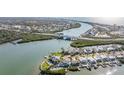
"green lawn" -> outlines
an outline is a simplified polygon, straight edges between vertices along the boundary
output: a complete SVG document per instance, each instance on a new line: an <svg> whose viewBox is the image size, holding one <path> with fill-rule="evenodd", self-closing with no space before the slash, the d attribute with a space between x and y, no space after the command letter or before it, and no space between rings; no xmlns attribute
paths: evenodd
<svg viewBox="0 0 124 93"><path fill-rule="evenodd" d="M55 56L60 56L61 58L62 54L61 52L55 52L51 54Z"/></svg>
<svg viewBox="0 0 124 93"><path fill-rule="evenodd" d="M48 70L51 65L49 64L48 63L46 59L45 59L41 65L40 64L40 69L46 71L44 70Z"/></svg>

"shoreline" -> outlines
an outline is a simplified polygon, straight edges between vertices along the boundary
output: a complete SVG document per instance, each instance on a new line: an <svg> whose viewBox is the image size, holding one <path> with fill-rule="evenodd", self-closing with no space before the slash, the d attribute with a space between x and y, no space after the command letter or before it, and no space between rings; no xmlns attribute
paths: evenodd
<svg viewBox="0 0 124 93"><path fill-rule="evenodd" d="M92 70L92 65L94 68L95 69L96 69L100 66L104 68L108 67L106 66L114 67L116 63L117 67L118 66L122 66L123 62L124 64L124 60L123 56L120 60L117 56L117 60L116 57L114 60L116 60L114 61L110 61L111 60L113 60L113 59L109 58L111 59L108 61L107 62L97 63L100 61L95 62L95 59L93 62L94 62L96 63L94 64L90 63L88 66L88 64L86 65L87 64L83 65L85 64L81 65L78 65L81 63L76 62L78 63L73 63L70 61L69 61L65 63L62 62L63 65L62 66L62 68L61 67L61 65L57 67L56 72L57 70L58 69L63 69L64 67L65 71L65 72L63 71L64 76L66 72L67 73L69 71L75 72L76 71L80 71L80 68L85 68L90 71ZM90 40L85 40L81 39L73 41L70 45L71 46L76 48L74 49L80 48L91 47L98 46L102 46L106 45L105 46L110 44L115 45L115 44L122 45L120 44L124 45L124 43L121 43L124 41L119 40L113 41L115 40L107 40L109 41L104 40L100 40L95 38L96 39ZM44 63L41 63L40 66L41 67L40 70L42 74L52 74L50 73L47 73L48 70L49 72L52 70L50 69L51 67L50 65L46 71L45 69L46 73L43 71L45 73L42 73L42 67L43 69L42 64ZM52 63L49 62L49 56L51 56L51 53L48 57L48 59L46 59L46 64L47 62L53 65L52 68L55 66L56 69L56 64L57 64L61 64L61 60L60 62L61 58L60 57L60 61L59 59L60 63L58 63L54 64L54 62ZM88 24L90 24L92 26L95 24L97 23L91 23L93 24L89 23L85 23ZM70 64L74 64L74 66L67 63L70 62L72 63ZM56 74L61 74L63 73L59 73L59 70ZM91 61L93 60L91 60L92 58L88 59ZM76 54L79 55L80 55L80 53ZM73 44L75 41L75 45ZM122 48L123 50L124 48L124 47ZM117 51L116 49L115 53ZM52 73L54 75L55 73ZM88 39L90 39L89 37ZM122 37L121 39L123 39ZM85 45L84 43L85 41ZM82 46L81 44L82 42ZM108 52L107 50L106 52ZM70 55L72 55L71 53ZM88 55L87 53L86 55ZM54 56L56 56L55 54ZM60 56L62 57L64 56ZM84 64L85 62L86 62L85 60ZM116 62L114 63L112 62ZM65 68L64 66L65 64ZM77 43L78 42L80 43ZM100 55L101 57L101 54Z"/></svg>
<svg viewBox="0 0 124 93"><path fill-rule="evenodd" d="M16 43L18 44L32 42L39 41L48 40L56 38L55 37L51 35L42 35L42 33L37 34L37 36L37 38L33 38L33 36L33 35L36 36L36 34L34 33L23 33L21 34L21 38L18 38L23 40ZM81 25L79 22L78 25L76 24L77 25L71 28L60 30L61 31L48 32L45 34L49 33L56 34L54 33L65 31L63 30L68 30L78 28L82 27L81 26ZM9 43L13 42L14 41L19 39L14 39L12 40L8 40L4 42L1 42L0 44ZM30 37L32 36L32 38L30 38L29 38L26 40L24 39L28 37L25 36L26 34L29 35L30 35ZM23 34L25 35L23 36L22 34Z"/></svg>
<svg viewBox="0 0 124 93"><path fill-rule="evenodd" d="M106 68L108 65L109 67L115 67L116 64L117 66L122 66L122 64L124 64L124 57L123 56L124 55L123 52L124 52L124 46L116 44L116 45L113 45L113 44L112 45L101 45L103 47L104 47L103 50L101 50L99 49L100 48L100 46L98 46L99 48L96 48L96 46L92 46L92 48L87 48L87 47L84 47L84 48L73 48L73 51L69 50L66 51L66 50L64 50L62 49L61 52L55 52L55 53L53 53L48 56L44 58L44 60L42 61L42 63L40 64L40 71L41 71L41 74L53 74L54 76L55 74L64 74L65 75L65 73L67 73L68 71L72 71L72 72L74 71L75 72L75 71L80 71L81 68L86 68L87 70L92 71L93 67L94 69L98 69L100 65L101 67ZM92 52L89 52L87 51L87 53L85 52L85 50L83 49L86 48L86 49L92 50ZM94 54L93 50L94 51L94 49L99 49L99 50L97 50L97 52L95 52L95 54ZM53 73L53 72L51 72L54 68L56 71ZM105 50L110 48L112 48L112 50ZM63 70L63 72L59 72L60 69ZM122 53L123 55L117 53ZM105 57L102 57L103 56L103 53ZM121 50L118 50L118 49L121 49ZM114 55L113 55L113 52L114 52ZM96 57L99 56L99 58ZM64 71L64 69L66 70ZM44 73L42 73L43 71ZM81 51L82 51L82 54ZM46 72L49 72L49 73ZM110 47L108 48L108 47ZM106 48L104 49L104 48ZM109 54L109 56L108 55ZM73 55L72 54L73 54ZM51 72L51 73L50 73Z"/></svg>

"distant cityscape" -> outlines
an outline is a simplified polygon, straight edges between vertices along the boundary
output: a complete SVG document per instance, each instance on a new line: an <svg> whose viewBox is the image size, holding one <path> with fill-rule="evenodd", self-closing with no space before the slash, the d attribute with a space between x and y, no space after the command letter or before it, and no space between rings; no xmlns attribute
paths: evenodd
<svg viewBox="0 0 124 93"><path fill-rule="evenodd" d="M80 24L75 22L64 19L62 20L61 18L55 19L57 18L0 18L0 43L2 43L15 40L20 39L22 39L29 36L32 33L34 34L43 33L52 33L59 32L64 30L68 30L68 29L80 27ZM43 39L47 39L47 36L43 38ZM36 35L39 37L42 36L40 35ZM29 33L30 33L29 35L28 33ZM37 38L39 39L41 38ZM31 37L33 36L30 36ZM49 37L48 38L49 40Z"/></svg>
<svg viewBox="0 0 124 93"><path fill-rule="evenodd" d="M119 26L116 24L110 25L95 23L90 23L93 27L93 28L88 30L85 34L86 35L93 36L94 37L107 38L120 37L124 37L124 26L123 25Z"/></svg>
<svg viewBox="0 0 124 93"><path fill-rule="evenodd" d="M39 20L30 20L32 19L28 20L18 19L14 21L15 20L11 19L6 20L6 19L1 21L0 19L0 30L12 31L21 32L19 31L24 32L49 32L54 31L52 32L57 31L69 29L73 26L74 26L75 22L67 21L69 20L54 19L50 20L46 18Z"/></svg>

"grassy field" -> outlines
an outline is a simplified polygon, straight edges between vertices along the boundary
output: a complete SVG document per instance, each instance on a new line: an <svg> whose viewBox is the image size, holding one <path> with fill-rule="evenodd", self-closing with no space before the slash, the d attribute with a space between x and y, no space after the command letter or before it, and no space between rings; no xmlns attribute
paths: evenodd
<svg viewBox="0 0 124 93"><path fill-rule="evenodd" d="M41 65L40 66L40 70L44 70L44 71L49 69L51 65L47 63L49 62L46 61L49 61L45 59Z"/></svg>
<svg viewBox="0 0 124 93"><path fill-rule="evenodd" d="M124 45L124 40L119 40L113 41L115 40L108 41L94 40L75 40L77 41L73 41L71 44L72 47L81 47L90 46L101 45L114 44L120 44Z"/></svg>

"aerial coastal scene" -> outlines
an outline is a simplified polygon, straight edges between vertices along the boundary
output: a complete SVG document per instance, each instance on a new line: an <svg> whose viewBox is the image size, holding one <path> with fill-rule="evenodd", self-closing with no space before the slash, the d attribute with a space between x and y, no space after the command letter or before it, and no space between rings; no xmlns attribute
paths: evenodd
<svg viewBox="0 0 124 93"><path fill-rule="evenodd" d="M0 17L0 75L123 75L124 73L124 18L118 18L86 17Z"/></svg>

